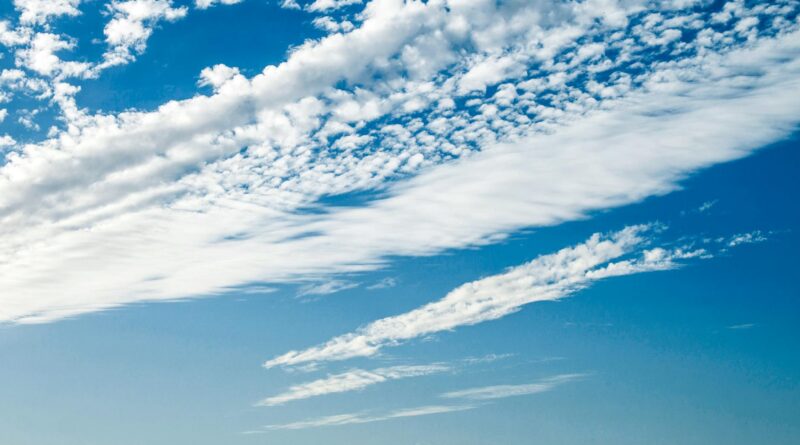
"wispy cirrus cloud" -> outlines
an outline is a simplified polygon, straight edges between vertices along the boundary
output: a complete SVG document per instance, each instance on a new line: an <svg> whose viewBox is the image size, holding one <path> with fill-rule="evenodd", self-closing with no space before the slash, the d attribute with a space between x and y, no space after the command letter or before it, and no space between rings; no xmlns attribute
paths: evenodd
<svg viewBox="0 0 800 445"><path fill-rule="evenodd" d="M317 295L327 295L358 287L360 283L344 280L335 280L335 279L316 284L311 284L300 287L297 293L298 296Z"/></svg>
<svg viewBox="0 0 800 445"><path fill-rule="evenodd" d="M743 330L750 329L756 326L754 323L741 323L743 324L738 324L727 326L727 329L732 330Z"/></svg>
<svg viewBox="0 0 800 445"><path fill-rule="evenodd" d="M401 409L382 414L356 413L351 413L328 416L318 418L283 424L268 425L259 430L247 431L244 434L254 434L263 433L274 430L297 430L322 427L369 423L396 419L449 413L470 410L476 408L476 405L427 405L411 408Z"/></svg>
<svg viewBox="0 0 800 445"><path fill-rule="evenodd" d="M462 362L472 365L477 364L492 363L497 361L502 360L515 356L516 355L511 353L497 354L492 353L483 356L473 357L468 357L462 360Z"/></svg>
<svg viewBox="0 0 800 445"><path fill-rule="evenodd" d="M361 390L370 386L389 381L429 375L448 371L452 368L443 364L431 364L429 365L409 365L380 368L371 370L353 369L343 373L333 375L306 383L293 386L283 393L266 398L258 402L255 406L275 406L294 401L332 394Z"/></svg>
<svg viewBox="0 0 800 445"><path fill-rule="evenodd" d="M452 399L463 399L477 402L469 404L441 405L426 405L417 407L394 410L383 414L374 414L367 412L340 414L281 424L266 425L260 429L245 432L245 434L255 434L278 430L300 430L304 429L376 422L394 419L449 413L470 410L481 407L481 403L511 397L537 394L551 391L562 385L585 378L589 374L562 374L540 379L532 383L517 385L502 385L472 388L444 393L440 397Z"/></svg>
<svg viewBox="0 0 800 445"><path fill-rule="evenodd" d="M576 373L578 374L562 374L540 379L532 383L513 385L501 385L489 386L453 391L442 394L441 397L448 398L475 400L492 400L527 395L536 394L550 391L564 384L586 378L588 374Z"/></svg>
<svg viewBox="0 0 800 445"><path fill-rule="evenodd" d="M391 288L396 286L398 282L397 278L388 277L381 280L366 287L369 290L375 290Z"/></svg>

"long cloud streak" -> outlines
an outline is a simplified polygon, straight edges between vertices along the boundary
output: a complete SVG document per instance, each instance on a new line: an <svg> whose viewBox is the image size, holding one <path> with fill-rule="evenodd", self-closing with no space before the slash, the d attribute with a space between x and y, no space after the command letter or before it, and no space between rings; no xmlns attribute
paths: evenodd
<svg viewBox="0 0 800 445"><path fill-rule="evenodd" d="M596 234L583 243L540 257L506 272L462 285L450 292L443 298L406 313L378 320L352 333L336 337L321 345L300 351L292 351L264 362L267 368L375 355L383 348L396 345L418 337L500 318L534 302L557 300L586 287L594 281L609 277L671 268L676 266L676 259L705 255L705 251L666 250L662 248L642 249L647 241L648 226L632 226L607 236ZM633 253L637 254L633 258L619 259Z"/></svg>
<svg viewBox="0 0 800 445"><path fill-rule="evenodd" d="M293 386L283 393L263 399L255 405L259 406L275 406L294 401L331 394L360 390L370 386L388 381L423 376L446 371L451 368L444 365L432 364L434 365L418 365L396 366L371 370L354 369L343 373L328 376L328 377Z"/></svg>

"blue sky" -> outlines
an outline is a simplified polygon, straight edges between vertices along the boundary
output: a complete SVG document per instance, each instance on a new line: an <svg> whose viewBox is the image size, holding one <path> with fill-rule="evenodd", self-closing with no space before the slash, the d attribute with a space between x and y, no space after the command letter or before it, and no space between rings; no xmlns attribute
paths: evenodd
<svg viewBox="0 0 800 445"><path fill-rule="evenodd" d="M800 214L796 202L800 111L800 6L795 2L589 0L564 2L464 0L401 1L5 0L0 7L0 442L12 444L356 444L488 444L501 443L606 444L794 444L800 440L800 359L796 351L800 316L796 275Z"/></svg>

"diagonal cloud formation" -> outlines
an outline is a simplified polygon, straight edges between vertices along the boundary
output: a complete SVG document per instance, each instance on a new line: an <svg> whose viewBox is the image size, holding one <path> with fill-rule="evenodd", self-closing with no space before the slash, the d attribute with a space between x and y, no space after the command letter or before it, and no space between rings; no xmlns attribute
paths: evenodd
<svg viewBox="0 0 800 445"><path fill-rule="evenodd" d="M502 273L465 284L451 291L443 298L406 313L378 320L367 325L352 333L336 337L321 345L298 351L292 351L267 361L264 366L268 368L376 355L383 348L396 345L408 340L435 333L496 319L517 311L523 306L534 302L558 300L588 286L594 281L605 278L676 267L676 259L706 255L705 251L666 250L662 248L642 249L648 240L646 234L652 227L639 224L608 235L595 234L583 243L540 257ZM628 259L618 259L633 252L639 255Z"/></svg>
<svg viewBox="0 0 800 445"><path fill-rule="evenodd" d="M267 425L261 429L245 432L245 434L255 434L278 430L297 430L322 427L369 423L394 419L464 411L479 408L479 404L462 404L458 405L429 405L412 408L400 409L379 415L364 413L351 413L334 415L282 424ZM564 384L584 378L587 374L563 374L541 379L533 383L518 385L502 385L478 388L474 388L446 393L440 396L447 398L472 400L476 402L494 400L509 397L536 394L551 391Z"/></svg>
<svg viewBox="0 0 800 445"><path fill-rule="evenodd" d="M585 378L587 374L562 374L545 378L532 383L516 385L500 385L472 388L444 393L440 397L475 400L492 400L525 395L536 394L550 391L561 385Z"/></svg>
<svg viewBox="0 0 800 445"><path fill-rule="evenodd" d="M440 414L470 410L476 408L476 405L429 405L412 408L401 409L378 415L371 415L359 413L352 413L335 415L284 424L268 425L260 430L248 431L244 434L252 434L263 433L273 430L296 430L329 426L338 426L352 424L359 424L383 421L394 419Z"/></svg>
<svg viewBox="0 0 800 445"><path fill-rule="evenodd" d="M325 395L360 390L370 386L388 381L423 376L450 370L448 366L436 364L430 365L412 365L388 367L371 370L355 369L342 373L328 376L328 377L293 386L286 392L266 398L257 403L256 406L277 406L290 402Z"/></svg>

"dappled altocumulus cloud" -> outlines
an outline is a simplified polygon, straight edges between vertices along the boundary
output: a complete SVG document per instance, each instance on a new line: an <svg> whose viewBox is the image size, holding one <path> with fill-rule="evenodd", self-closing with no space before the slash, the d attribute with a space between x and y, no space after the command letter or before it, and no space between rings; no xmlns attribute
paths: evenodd
<svg viewBox="0 0 800 445"><path fill-rule="evenodd" d="M330 15L338 23L348 19L354 27L296 47L284 62L248 79L232 67L218 66L204 72L201 82L215 90L212 95L166 103L155 111L102 115L78 106L72 81L95 69L52 57L54 47L69 48L70 40L22 19L0 28L0 43L15 51L18 68L0 73L0 92L38 95L58 106L63 122L39 143L20 146L12 137L0 174L0 321L39 322L128 303L215 294L253 282L283 282L380 267L388 255L422 255L491 241L519 228L552 224L670 191L693 170L742 156L791 132L800 117L800 36L793 2L747 5L735 2L711 11L693 2L588 1L553 5L536 2L453 1L407 2L381 0L367 3L358 14ZM363 190L380 191L381 198L350 209L318 205L321 197ZM170 2L151 1L147 5L163 4L159 14L141 15L140 25L181 18ZM146 30L124 42L135 53L149 34ZM303 6L310 10L329 10L334 6ZM133 18L114 12L110 20Z"/></svg>

